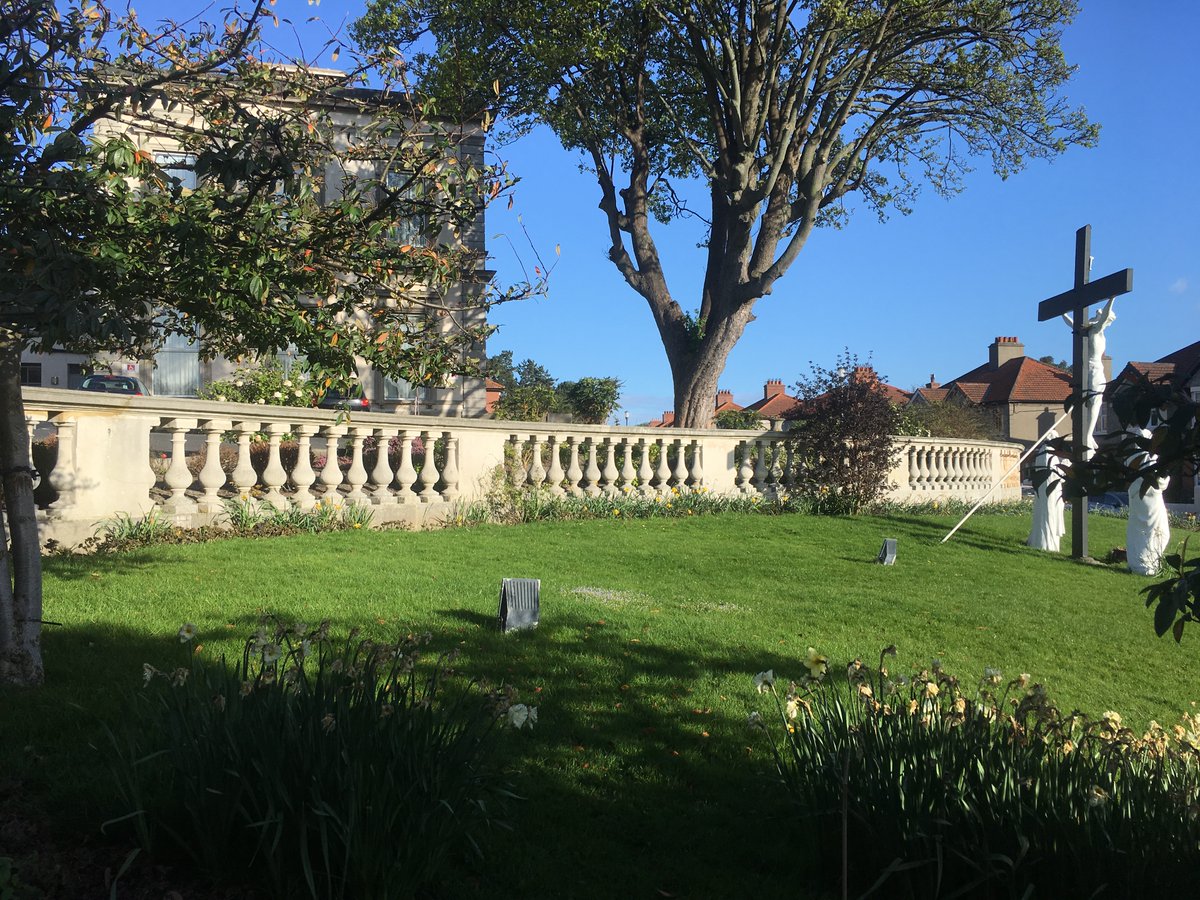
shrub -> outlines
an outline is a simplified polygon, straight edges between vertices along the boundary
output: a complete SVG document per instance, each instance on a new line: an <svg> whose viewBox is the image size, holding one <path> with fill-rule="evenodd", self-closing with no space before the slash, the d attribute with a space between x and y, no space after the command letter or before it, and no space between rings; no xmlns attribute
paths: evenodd
<svg viewBox="0 0 1200 900"><path fill-rule="evenodd" d="M834 514L855 513L882 497L890 487L887 479L898 457L894 439L898 414L883 391L873 369L859 365L857 357L845 352L838 360L836 371L813 365L812 375L796 384L800 403L790 415L788 443L793 459L792 489L812 500L817 511Z"/></svg>
<svg viewBox="0 0 1200 900"><path fill-rule="evenodd" d="M452 687L449 656L427 666L418 660L429 636L382 645L351 635L340 643L330 638L328 622L314 629L268 622L249 640L235 665L205 663L196 648L190 666L166 673L145 665L145 690L135 696L119 732L110 732L112 770L128 815L116 820L132 824L143 847L156 854L187 857L217 881L256 882L275 898L405 898L437 880L457 854L475 847L507 793L496 767L497 725L506 714L518 725L536 718L536 710L513 705L511 691L486 692L473 683ZM179 638L186 643L194 636L194 626L184 625Z"/></svg>
<svg viewBox="0 0 1200 900"><path fill-rule="evenodd" d="M755 410L748 409L736 410L729 409L718 412L714 418L714 427L718 429L761 429L762 415Z"/></svg>
<svg viewBox="0 0 1200 900"><path fill-rule="evenodd" d="M197 395L202 399L244 403L255 403L282 406L305 407L314 405L318 387L301 365L294 365L291 375L285 374L278 360L268 357L259 363L241 367L231 378L213 382L201 388Z"/></svg>
<svg viewBox="0 0 1200 900"><path fill-rule="evenodd" d="M759 690L774 694L782 738L771 742L779 775L820 861L841 861L842 872L825 872L831 882L841 878L852 894L883 887L890 897L974 896L1162 896L1193 883L1200 843L1200 715L1187 716L1171 735L1155 723L1139 739L1113 711L1094 721L1078 713L1062 714L1027 674L1005 683L999 671L987 670L977 690L966 690L935 662L911 678L890 676L884 663L891 646L873 671L855 659L842 682L824 683L825 660L810 649L806 663L810 674L779 697L770 671L756 677ZM752 712L750 723L767 731L766 719Z"/></svg>

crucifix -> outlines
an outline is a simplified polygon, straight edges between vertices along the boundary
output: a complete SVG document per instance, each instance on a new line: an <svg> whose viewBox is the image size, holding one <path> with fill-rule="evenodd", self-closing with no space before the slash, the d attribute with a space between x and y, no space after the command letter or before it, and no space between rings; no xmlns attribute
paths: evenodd
<svg viewBox="0 0 1200 900"><path fill-rule="evenodd" d="M1133 270L1128 268L1089 282L1090 262L1091 225L1087 225L1077 231L1073 289L1044 300L1038 305L1038 321L1044 321L1062 314L1072 326L1073 340L1072 388L1074 404L1072 419L1072 465L1079 465L1091 457L1091 439L1089 425L1094 428L1094 416L1089 423L1088 404L1098 405L1101 401L1102 383L1098 385L1087 376L1091 366L1102 366L1102 359L1089 360L1089 330L1101 332L1111 319L1112 302L1116 297L1131 292L1133 285ZM1087 498L1084 494L1077 501L1072 517L1072 558L1081 559L1088 557L1087 514ZM1088 305L1107 300L1104 313L1095 320L1088 319Z"/></svg>

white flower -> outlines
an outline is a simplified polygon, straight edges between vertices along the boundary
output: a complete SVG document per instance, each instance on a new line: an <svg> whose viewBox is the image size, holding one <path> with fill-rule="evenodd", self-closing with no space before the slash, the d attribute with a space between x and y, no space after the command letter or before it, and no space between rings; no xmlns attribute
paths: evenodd
<svg viewBox="0 0 1200 900"><path fill-rule="evenodd" d="M747 718L747 724L750 728L765 731L766 729L766 724L761 714L757 711L752 711Z"/></svg>
<svg viewBox="0 0 1200 900"><path fill-rule="evenodd" d="M144 685L148 685L153 678L158 674L158 670L155 667L148 663L143 663L143 675Z"/></svg>
<svg viewBox="0 0 1200 900"><path fill-rule="evenodd" d="M244 384L244 380L237 380L233 383L238 387L242 387Z"/></svg>
<svg viewBox="0 0 1200 900"><path fill-rule="evenodd" d="M225 402L227 399L225 395L221 394L219 394L216 399L221 402Z"/></svg>
<svg viewBox="0 0 1200 900"><path fill-rule="evenodd" d="M293 391L294 395L294 396L299 397L298 398L303 396L303 394L302 390L298 389L297 389Z"/></svg>
<svg viewBox="0 0 1200 900"><path fill-rule="evenodd" d="M260 398L256 401L257 403L258 404L265 404L265 399L261 398Z"/></svg>
<svg viewBox="0 0 1200 900"><path fill-rule="evenodd" d="M358 380L359 376L355 373L351 373L349 376L349 380L353 381Z"/></svg>
<svg viewBox="0 0 1200 900"><path fill-rule="evenodd" d="M274 393L273 391L272 397L276 399L282 399L283 394L279 391L275 391Z"/></svg>
<svg viewBox="0 0 1200 900"><path fill-rule="evenodd" d="M537 707L533 707L522 704L514 704L507 710L507 719L509 724L516 729L520 729L527 726L531 729L537 721Z"/></svg>
<svg viewBox="0 0 1200 900"><path fill-rule="evenodd" d="M271 665L277 662L280 658L281 654L281 650L278 644L274 643L267 643L262 649L262 656L264 664Z"/></svg>
<svg viewBox="0 0 1200 900"><path fill-rule="evenodd" d="M756 690L760 693L766 693L774 686L774 675L773 670L768 670L763 672L759 672L753 679Z"/></svg>
<svg viewBox="0 0 1200 900"><path fill-rule="evenodd" d="M281 384L285 387L292 387L293 383L289 380L285 379Z"/></svg>
<svg viewBox="0 0 1200 900"><path fill-rule="evenodd" d="M793 696L788 698L786 705L786 714L789 719L795 719L799 716L800 704L798 697Z"/></svg>
<svg viewBox="0 0 1200 900"><path fill-rule="evenodd" d="M192 623L186 623L178 630L178 636L181 643L185 643L189 642L195 638L197 631L196 625Z"/></svg>

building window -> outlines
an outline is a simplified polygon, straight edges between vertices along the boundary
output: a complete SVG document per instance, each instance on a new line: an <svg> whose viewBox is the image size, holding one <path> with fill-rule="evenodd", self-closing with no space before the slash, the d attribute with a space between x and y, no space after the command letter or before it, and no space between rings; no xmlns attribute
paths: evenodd
<svg viewBox="0 0 1200 900"><path fill-rule="evenodd" d="M69 363L67 366L68 389L79 389L85 376L83 364Z"/></svg>
<svg viewBox="0 0 1200 900"><path fill-rule="evenodd" d="M154 154L155 162L167 177L178 182L182 192L189 193L196 190L198 186L198 178L195 168L196 159L194 155L185 153L173 153L163 152Z"/></svg>
<svg viewBox="0 0 1200 900"><path fill-rule="evenodd" d="M395 402L410 401L418 399L418 389L409 382L403 379L395 379L385 376L381 376L382 388L382 399L387 402Z"/></svg>
<svg viewBox="0 0 1200 900"><path fill-rule="evenodd" d="M386 187L391 191L399 191L399 206L401 211L407 210L409 214L395 223L389 230L389 239L400 245L428 244L432 242L425 236L429 226L429 219L424 202L429 192L428 180L405 171L388 171L385 178Z"/></svg>
<svg viewBox="0 0 1200 900"><path fill-rule="evenodd" d="M196 396L200 385L200 372L199 349L197 342L186 335L172 334L167 337L163 347L156 355L154 361L154 393L161 395L191 397Z"/></svg>
<svg viewBox="0 0 1200 900"><path fill-rule="evenodd" d="M22 386L39 387L42 385L42 363L28 363L22 362L20 365L20 382Z"/></svg>

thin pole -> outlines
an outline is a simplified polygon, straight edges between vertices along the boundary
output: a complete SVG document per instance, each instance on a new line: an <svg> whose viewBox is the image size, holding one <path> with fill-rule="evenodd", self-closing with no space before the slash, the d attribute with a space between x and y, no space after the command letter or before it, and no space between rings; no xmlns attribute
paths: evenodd
<svg viewBox="0 0 1200 900"><path fill-rule="evenodd" d="M977 510L1006 479L1013 472L1022 464L1045 439L1047 435L1073 413L1069 411L1064 414L1039 437L1034 443L1004 474L1000 479L993 483L992 487L985 493L959 522L939 543L945 543Z"/></svg>

